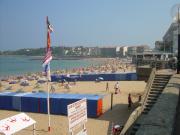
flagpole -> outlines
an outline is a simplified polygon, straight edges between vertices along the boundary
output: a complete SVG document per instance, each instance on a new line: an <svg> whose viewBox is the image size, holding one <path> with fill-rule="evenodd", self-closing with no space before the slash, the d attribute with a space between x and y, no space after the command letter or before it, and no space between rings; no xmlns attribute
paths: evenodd
<svg viewBox="0 0 180 135"><path fill-rule="evenodd" d="M50 132L51 121L49 120L51 120L50 117L50 106L49 102L50 104L49 99L49 91L50 87L49 80L48 80L47 84L48 90L47 101L47 105L48 109L47 107L48 113L48 131Z"/></svg>
<svg viewBox="0 0 180 135"><path fill-rule="evenodd" d="M48 20L48 17L46 17L47 29L47 45L46 52L43 63L43 67L45 68L45 72L47 77L47 106L48 122L48 131L50 132L51 121L50 116L50 97L49 93L50 89L51 76L50 71L50 62L52 59L51 50L50 43L51 45L50 34L53 30Z"/></svg>
<svg viewBox="0 0 180 135"><path fill-rule="evenodd" d="M50 61L48 64L47 77L48 81L47 84L48 90L47 95L48 93L47 98L47 104L48 118L48 132L50 132L51 121L49 120L51 120L50 117L50 108L49 95L50 83L51 79L50 70ZM46 49L47 53L50 49L50 38L49 25L50 25L48 19L48 15L46 19L47 25L47 51Z"/></svg>
<svg viewBox="0 0 180 135"><path fill-rule="evenodd" d="M50 117L50 101L49 97L50 83L51 79L50 70L50 61L48 64L47 77L48 80L47 83L48 90L47 95L48 93L47 98L47 104L48 118L48 131L50 132L51 121L49 120L51 120ZM49 32L48 33L49 35ZM48 38L48 40L49 40L49 39ZM48 48L48 47L47 46L47 48Z"/></svg>

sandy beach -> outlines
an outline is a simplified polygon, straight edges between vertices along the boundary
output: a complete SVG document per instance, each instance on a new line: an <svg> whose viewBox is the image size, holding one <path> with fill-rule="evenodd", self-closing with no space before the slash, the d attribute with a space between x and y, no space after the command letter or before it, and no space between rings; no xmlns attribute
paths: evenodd
<svg viewBox="0 0 180 135"><path fill-rule="evenodd" d="M112 124L124 125L132 111L137 105L139 95L142 95L146 84L144 81L118 81L120 88L120 93L116 94L114 88L117 81L108 81L110 82L104 81L99 82L91 81L87 81L83 82L76 82L74 85L74 82L65 82L62 86L62 83L55 82L51 82L51 85L54 90L49 92L60 93L65 93L88 94L100 94L104 95L103 102L103 113L100 117L96 118L88 118L88 122L86 124L87 131L88 135L105 135L110 134L112 128ZM33 92L47 92L47 83L38 83L39 78L44 78L43 73L37 73L35 74L19 76L11 76L1 82L0 92L5 91L10 91L14 92L18 91L29 92L35 91ZM44 114L32 113L25 113L34 119L37 122L36 127L36 131L37 135L68 135L68 120L66 116L60 115L51 115L51 132L48 132L48 115ZM77 74L90 73L108 73L123 72L121 73L127 72L131 72L135 70L134 65L125 62L121 60L115 59L108 59L98 66L92 66L84 68L78 68L64 71L60 70L54 72L57 74L65 74L65 75L73 73ZM16 111L12 111L0 110L0 120L16 114L21 113ZM19 135L28 135L32 133L32 127L23 130L17 133ZM128 110L128 94L131 93L133 104L134 102L132 109ZM29 84L28 86L24 86L20 85L21 81L26 79ZM113 110L110 109L111 105L111 93L113 93ZM109 90L105 90L108 82ZM9 83L15 81L14 85ZM65 86L69 85L69 89Z"/></svg>
<svg viewBox="0 0 180 135"><path fill-rule="evenodd" d="M112 92L114 93L114 86L116 82L114 81L109 81L109 91L106 91L106 83L108 82L102 82L98 83L94 82L78 82L74 85L70 83L71 87L70 89L67 89L62 86L61 83L52 83L52 84L55 89L55 93L77 93L100 94L105 94L105 98L103 100L103 114L98 118L88 118L88 122L86 124L88 135L105 135L109 133L110 133L111 129L112 123L117 124L123 125L127 120L130 114L133 110L134 109L128 110L127 106L128 102L128 94L131 93L133 102L136 102L138 99L138 95L143 93L146 83L142 81L121 81L119 82L120 86L120 93L118 94L114 94L113 105L113 109L111 111L110 108L110 93ZM36 128L37 132L36 130L37 135L64 135L68 134L68 121L66 116L58 115L51 115L51 125L52 129L50 133L47 130L47 124L48 118L46 114L28 113L26 114L33 118L33 119L37 121ZM36 81L28 81L30 82L30 86L23 87L18 84L10 84L7 82L2 81L2 84L1 91L10 86L11 86L12 90L9 91L16 91L20 89L21 89L26 92L31 92L32 90L39 91L37 90L42 90L46 91L47 85L46 83L42 84L40 84L37 88L36 85ZM3 119L13 115L17 114L20 112L12 111L0 110L0 119ZM32 133L32 127L23 130L17 133L19 135L27 135Z"/></svg>

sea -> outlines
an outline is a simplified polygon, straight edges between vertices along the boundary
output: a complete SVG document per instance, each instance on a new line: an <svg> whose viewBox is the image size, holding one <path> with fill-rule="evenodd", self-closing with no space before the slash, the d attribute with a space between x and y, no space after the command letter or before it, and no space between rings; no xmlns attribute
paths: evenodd
<svg viewBox="0 0 180 135"><path fill-rule="evenodd" d="M42 72L43 70L42 64L42 60L40 59L35 59L34 61L34 57L28 56L0 56L0 77L4 76L15 75L20 75L28 73ZM99 61L98 61L90 59L80 59L74 60L76 59L71 60L55 59L56 60L52 60L50 66L51 67L51 71L60 70L70 69L82 67L85 67L93 65L97 65L101 62Z"/></svg>

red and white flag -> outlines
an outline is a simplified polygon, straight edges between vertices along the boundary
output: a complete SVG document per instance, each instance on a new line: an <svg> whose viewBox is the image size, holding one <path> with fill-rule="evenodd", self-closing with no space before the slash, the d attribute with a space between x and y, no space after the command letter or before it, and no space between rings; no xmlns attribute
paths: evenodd
<svg viewBox="0 0 180 135"><path fill-rule="evenodd" d="M50 62L52 59L51 45L50 47L51 42L50 33L53 32L53 29L48 19L48 16L47 19L47 42L46 53L44 58L43 63L44 70L46 74L48 80L51 81L50 68Z"/></svg>

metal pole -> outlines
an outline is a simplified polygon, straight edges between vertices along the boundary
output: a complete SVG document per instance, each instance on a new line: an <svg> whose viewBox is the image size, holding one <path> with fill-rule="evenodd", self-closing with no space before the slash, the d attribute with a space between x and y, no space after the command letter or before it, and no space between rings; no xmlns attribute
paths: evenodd
<svg viewBox="0 0 180 135"><path fill-rule="evenodd" d="M47 100L47 105L48 109L47 107L48 115L48 130L50 133L50 109L49 96L49 89L50 85L49 84L49 80L47 83L48 87L48 91Z"/></svg>
<svg viewBox="0 0 180 135"><path fill-rule="evenodd" d="M111 109L112 111L113 101L113 93L111 93Z"/></svg>
<svg viewBox="0 0 180 135"><path fill-rule="evenodd" d="M178 51L177 64L177 74L180 74L180 38L179 25L180 22L179 17L179 7L178 10L178 21L177 19L178 25Z"/></svg>
<svg viewBox="0 0 180 135"><path fill-rule="evenodd" d="M33 124L33 135L36 135L35 128L35 124Z"/></svg>

